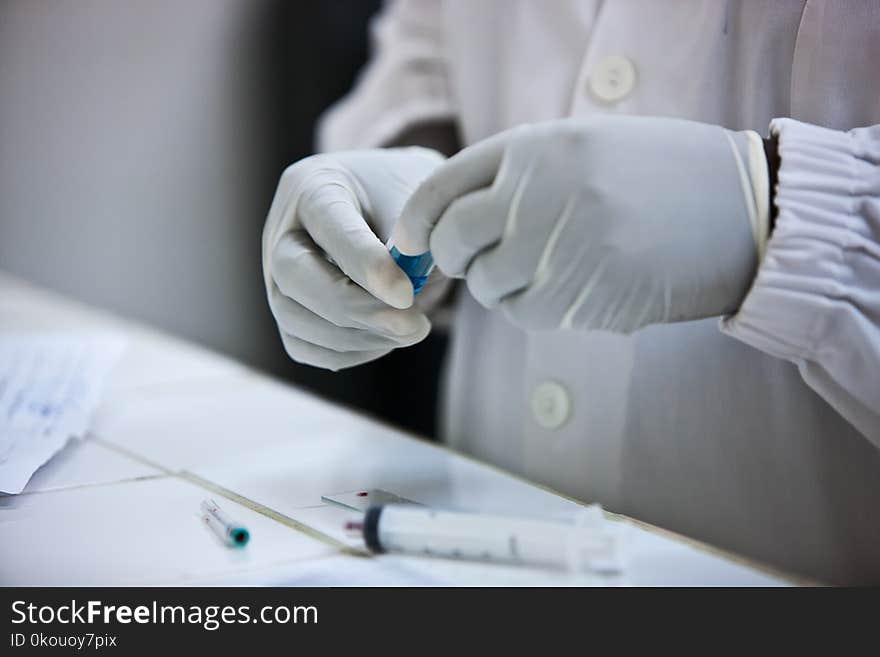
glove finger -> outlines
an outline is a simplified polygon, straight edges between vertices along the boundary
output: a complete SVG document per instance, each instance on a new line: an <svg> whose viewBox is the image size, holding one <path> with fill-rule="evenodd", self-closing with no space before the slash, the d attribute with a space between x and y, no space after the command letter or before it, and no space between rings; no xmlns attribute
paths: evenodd
<svg viewBox="0 0 880 657"><path fill-rule="evenodd" d="M430 236L430 249L436 264L447 276L462 277L473 259L482 251L500 240L503 232L506 214L494 201L494 192L488 188L484 188L456 199L443 213Z"/></svg>
<svg viewBox="0 0 880 657"><path fill-rule="evenodd" d="M503 243L479 255L468 268L466 277L468 288L475 299L485 307L493 308L504 298L525 288L533 281L534 273L527 263L521 262L522 254L515 251L509 244Z"/></svg>
<svg viewBox="0 0 880 657"><path fill-rule="evenodd" d="M319 316L340 327L370 329L391 337L409 336L423 330L427 319L416 308L401 310L388 306L351 281L339 268L329 261L304 231L293 231L284 235L279 241L272 255L272 280L283 295L297 302Z"/></svg>
<svg viewBox="0 0 880 657"><path fill-rule="evenodd" d="M428 313L437 308L441 305L445 297L450 296L453 288L453 280L442 273L441 269L435 268L429 278L416 298L414 305L423 312Z"/></svg>
<svg viewBox="0 0 880 657"><path fill-rule="evenodd" d="M542 212L553 216L555 208L549 203L538 203L535 196L521 193L528 176L523 176L513 195L513 200L506 209L503 226L498 229L501 234L498 244L477 255L466 271L467 284L474 297L486 307L492 308L506 297L528 288L534 291L540 289L549 294L546 290L550 279L556 279L557 287L561 280L568 280L571 274L570 269L578 267L578 259L560 257L557 247L564 243L564 229L573 214L574 203L569 203L560 211L555 213L557 218L547 234L547 228L539 223L522 221L521 217L538 217Z"/></svg>
<svg viewBox="0 0 880 657"><path fill-rule="evenodd" d="M409 308L413 301L413 288L411 282L390 256L387 249L371 229L362 215L355 196L349 189L350 182L340 181L324 181L299 200L298 215L303 225L316 244L322 248L348 277L378 299L396 308Z"/></svg>
<svg viewBox="0 0 880 657"><path fill-rule="evenodd" d="M510 133L501 133L480 142L461 151L442 164L426 179L419 186L408 200L392 233L392 239L401 251L408 254L422 253L428 250L430 234L441 216L455 199L492 184L502 159Z"/></svg>
<svg viewBox="0 0 880 657"><path fill-rule="evenodd" d="M336 371L375 360L389 353L392 349L351 352L339 352L316 345L291 335L282 332L280 333L285 350L290 358L299 363Z"/></svg>
<svg viewBox="0 0 880 657"><path fill-rule="evenodd" d="M426 317L421 330L407 336L389 336L367 329L343 327L336 325L317 315L297 302L283 296L276 287L270 297L270 307L280 329L284 332L309 342L335 351L344 352L385 349L412 345L424 339L430 329L430 323Z"/></svg>

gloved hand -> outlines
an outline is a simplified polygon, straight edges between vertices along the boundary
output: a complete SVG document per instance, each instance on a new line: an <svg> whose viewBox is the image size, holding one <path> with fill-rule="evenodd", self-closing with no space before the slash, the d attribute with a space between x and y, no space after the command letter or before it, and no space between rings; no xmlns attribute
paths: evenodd
<svg viewBox="0 0 880 657"><path fill-rule="evenodd" d="M288 167L282 175L263 232L263 270L268 299L288 355L298 362L336 370L376 359L394 348L414 344L427 337L431 322L413 303L413 285L389 254L383 242L411 192L444 158L437 152L416 147L328 153L308 157Z"/></svg>
<svg viewBox="0 0 880 657"><path fill-rule="evenodd" d="M735 312L751 284L767 235L767 172L761 139L754 132L731 132L716 126L663 118L599 117L590 119L569 119L521 126L464 149L434 171L408 201L400 221L403 232L413 239L402 251L410 253L431 249L437 266L449 276L464 277L474 298L488 308L499 306L517 325L532 329L573 328L629 332L650 323L688 320Z"/></svg>

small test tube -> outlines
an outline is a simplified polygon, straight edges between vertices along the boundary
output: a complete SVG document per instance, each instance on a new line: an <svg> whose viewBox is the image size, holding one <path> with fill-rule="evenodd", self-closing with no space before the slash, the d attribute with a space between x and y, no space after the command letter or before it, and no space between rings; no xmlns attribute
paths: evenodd
<svg viewBox="0 0 880 657"><path fill-rule="evenodd" d="M425 249L419 250L413 250L414 244L405 233L400 222L394 226L391 236L386 244L392 258L408 277L413 285L414 295L418 294L429 277L434 266L434 262L431 252ZM404 248L403 252L400 246Z"/></svg>
<svg viewBox="0 0 880 657"><path fill-rule="evenodd" d="M392 257L400 268L404 271L411 281L413 285L414 296L418 294L427 280L434 265L430 251L419 255L411 256L401 253L395 245L389 243L389 250Z"/></svg>
<svg viewBox="0 0 880 657"><path fill-rule="evenodd" d="M204 500L201 504L202 518L203 522L227 545L231 547L244 547L248 542L250 537L249 532L246 528L239 523L232 521L219 507L214 500Z"/></svg>

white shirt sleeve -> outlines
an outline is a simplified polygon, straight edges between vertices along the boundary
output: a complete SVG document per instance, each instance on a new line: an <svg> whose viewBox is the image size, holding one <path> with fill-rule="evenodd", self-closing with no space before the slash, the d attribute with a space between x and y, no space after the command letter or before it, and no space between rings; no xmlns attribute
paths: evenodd
<svg viewBox="0 0 880 657"><path fill-rule="evenodd" d="M387 5L371 25L372 57L351 92L323 115L318 127L317 143L320 151L378 147L388 144L408 128L419 123L452 119L455 113L450 91L442 25L441 2L434 0L396 0Z"/></svg>
<svg viewBox="0 0 880 657"><path fill-rule="evenodd" d="M773 120L770 131L778 137L781 160L775 199L779 216L754 282L737 314L722 321L722 331L767 353L796 363L805 382L879 448L880 444L880 125L842 132L786 119Z"/></svg>

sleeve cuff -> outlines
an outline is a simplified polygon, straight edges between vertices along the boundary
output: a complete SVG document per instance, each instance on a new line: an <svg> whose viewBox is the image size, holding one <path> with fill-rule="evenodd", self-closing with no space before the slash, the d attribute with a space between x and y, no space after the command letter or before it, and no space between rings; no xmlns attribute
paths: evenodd
<svg viewBox="0 0 880 657"><path fill-rule="evenodd" d="M771 133L778 137L781 160L775 199L779 217L752 287L735 315L721 320L721 331L767 353L805 367L808 360L830 372L861 373L853 378L868 381L874 378L867 371L877 354L866 354L857 344L870 345L871 318L876 312L876 293L864 284L880 267L880 216L876 212L878 154L871 152L873 139L859 137L868 128L842 132L786 119L776 119L770 124ZM866 406L875 407L877 393L848 387ZM851 349L841 344L849 333Z"/></svg>

